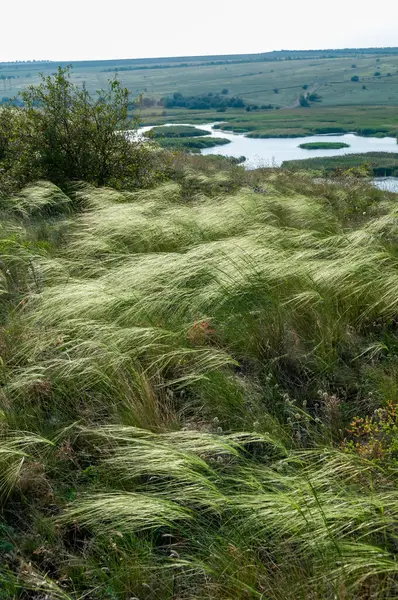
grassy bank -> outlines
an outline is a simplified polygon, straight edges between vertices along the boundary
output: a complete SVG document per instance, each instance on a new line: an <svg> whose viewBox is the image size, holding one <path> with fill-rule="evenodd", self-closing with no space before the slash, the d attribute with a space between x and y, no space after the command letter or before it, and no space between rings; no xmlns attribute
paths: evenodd
<svg viewBox="0 0 398 600"><path fill-rule="evenodd" d="M180 150L186 150L200 152L201 149L210 148L230 143L230 140L223 138L212 137L199 137L191 138L187 137L179 138L168 137L164 138L160 138L156 140L158 145L164 148Z"/></svg>
<svg viewBox="0 0 398 600"><path fill-rule="evenodd" d="M209 131L194 127L179 125L174 126L164 127L155 127L148 132L147 134L156 139L159 138L181 138L203 136L209 136Z"/></svg>
<svg viewBox="0 0 398 600"><path fill-rule="evenodd" d="M247 112L243 109L229 109L221 115L215 111L200 111L177 109L164 111L160 109L156 110L144 110L140 113L144 125L161 125L165 123L175 122L200 124L219 122L217 128L227 131L246 134L250 137L260 138L281 137L299 137L330 133L341 134L355 132L365 136L386 137L384 136L398 137L398 120L396 107L389 107L375 106L370 107L362 106L332 107L314 106L309 109L303 108L276 110L262 110Z"/></svg>
<svg viewBox="0 0 398 600"><path fill-rule="evenodd" d="M65 192L46 182L33 184L2 204L1 387L1 455L0 589L3 598L121 599L276 598L368 599L395 598L397 585L394 546L396 535L395 407L389 402L397 395L397 338L396 204L386 194L360 183L338 186L312 180L310 176L270 170L247 172L220 159L176 155L166 158L168 180L150 189L133 192L83 186Z"/></svg>
<svg viewBox="0 0 398 600"><path fill-rule="evenodd" d="M315 170L323 170L327 172L339 171L364 167L369 174L378 177L392 176L394 177L398 176L398 154L394 153L372 152L359 154L348 154L343 156L323 157L318 157L300 160L290 161L285 161L282 165L283 168L294 170L300 170L304 169Z"/></svg>
<svg viewBox="0 0 398 600"><path fill-rule="evenodd" d="M339 149L351 147L347 144L342 142L311 142L309 143L304 143L299 145L300 148L305 149L311 150L324 149Z"/></svg>

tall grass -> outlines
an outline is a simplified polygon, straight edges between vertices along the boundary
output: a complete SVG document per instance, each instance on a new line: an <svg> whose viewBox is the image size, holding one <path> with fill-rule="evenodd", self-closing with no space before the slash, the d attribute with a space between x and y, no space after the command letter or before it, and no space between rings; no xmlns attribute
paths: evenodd
<svg viewBox="0 0 398 600"><path fill-rule="evenodd" d="M251 174L230 165L191 157L168 156L168 180L153 189L131 192L77 185L67 193L45 182L30 186L2 206L1 245L0 479L1 483L0 551L5 567L0 569L0 590L7 600L32 597L110 599L201 599L250 598L379 599L396 597L396 471L393 426L389 420L373 440L371 427L362 439L350 425L351 417L371 415L396 397L398 270L396 246L396 209L392 196L357 182L334 184L314 180L307 174L260 170Z"/></svg>

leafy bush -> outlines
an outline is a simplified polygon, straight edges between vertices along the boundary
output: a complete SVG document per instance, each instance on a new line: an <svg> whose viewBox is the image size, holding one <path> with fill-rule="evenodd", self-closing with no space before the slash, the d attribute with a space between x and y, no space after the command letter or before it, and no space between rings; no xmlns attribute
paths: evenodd
<svg viewBox="0 0 398 600"><path fill-rule="evenodd" d="M315 92L308 96L308 100L311 102L321 102L322 100L322 96L321 96Z"/></svg>
<svg viewBox="0 0 398 600"><path fill-rule="evenodd" d="M62 185L69 181L82 180L96 185L133 186L145 180L150 156L148 149L138 141L134 141L124 132L137 124L128 119L129 93L117 80L110 82L109 88L100 92L93 98L85 88L72 84L70 78L70 69L59 67L56 75L43 77L40 85L32 86L22 93L24 108L2 108L0 112L0 159L2 163L2 187L7 189L13 183L17 186L38 178L46 178L55 183Z"/></svg>

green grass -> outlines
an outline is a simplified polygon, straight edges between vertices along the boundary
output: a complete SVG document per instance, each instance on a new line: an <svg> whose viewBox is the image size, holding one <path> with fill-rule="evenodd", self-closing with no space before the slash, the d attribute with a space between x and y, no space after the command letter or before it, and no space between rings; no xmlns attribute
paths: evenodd
<svg viewBox="0 0 398 600"><path fill-rule="evenodd" d="M313 170L323 170L327 172L331 172L337 170L342 170L355 169L364 165L371 175L378 177L393 176L398 176L398 154L393 153L373 152L360 154L350 154L342 156L326 157L320 157L291 161L285 161L282 166L287 169L298 170L306 169Z"/></svg>
<svg viewBox="0 0 398 600"><path fill-rule="evenodd" d="M225 159L156 151L163 183L132 193L74 183L63 190L40 181L1 203L0 322L0 596L6 600L47 597L65 600L152 600L299 599L392 600L398 594L395 544L397 536L396 451L397 418L390 402L397 396L398 356L397 306L398 290L397 211L395 198L358 180L329 181L306 173L267 169L248 172ZM364 431L352 421L357 414L365 421Z"/></svg>
<svg viewBox="0 0 398 600"><path fill-rule="evenodd" d="M304 143L299 145L300 148L312 150L323 149L339 149L351 147L348 144L340 142L313 142L311 143Z"/></svg>
<svg viewBox="0 0 398 600"><path fill-rule="evenodd" d="M156 103L163 97L180 91L185 97L211 93L218 94L224 89L228 89L228 96L240 96L247 105L265 106L272 104L283 111L261 109L249 112L229 108L221 117L236 131L252 132L265 136L291 133L301 135L326 132L331 129L342 132L373 130L377 134L397 135L398 55L385 51L384 55L378 51L355 55L351 51L322 55L291 54L301 60L285 60L287 54L262 56L220 57L217 65L217 57L192 57L184 59L150 59L138 61L84 62L74 64L73 78L76 83L84 83L91 93L104 86L117 70L132 67L133 70L118 70L118 77L136 99L142 94ZM0 81L3 96L10 97L39 82L39 73L50 74L56 70L56 63L24 63L12 65L0 64L0 73L15 78ZM152 108L142 110L143 121L151 126L172 122L195 123L211 122L221 118L218 111L166 110L155 104ZM307 108L295 108L303 91L303 85L308 85L307 92L314 91L322 97L322 102ZM360 78L359 82L350 81L354 74ZM373 75L380 70L381 77ZM171 68L158 68L163 65ZM352 68L353 60L356 68Z"/></svg>
<svg viewBox="0 0 398 600"><path fill-rule="evenodd" d="M182 138L159 138L156 140L159 145L164 148L186 150L199 152L205 148L210 148L230 143L230 140L225 138L209 137L196 137L194 138L184 137Z"/></svg>
<svg viewBox="0 0 398 600"><path fill-rule="evenodd" d="M185 126L179 125L181 126L160 127L156 127L152 129L147 133L156 139L159 138L184 138L189 137L204 136L209 135L209 132L205 130L193 127Z"/></svg>

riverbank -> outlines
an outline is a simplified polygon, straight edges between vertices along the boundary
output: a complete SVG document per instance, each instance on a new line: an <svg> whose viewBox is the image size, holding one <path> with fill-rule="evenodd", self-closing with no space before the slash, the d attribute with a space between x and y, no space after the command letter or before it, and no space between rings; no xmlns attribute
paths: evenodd
<svg viewBox="0 0 398 600"><path fill-rule="evenodd" d="M261 109L248 112L244 109L228 109L222 113L212 110L164 109L160 107L140 111L140 118L143 125L162 125L166 123L189 123L196 124L219 121L220 125L217 129L239 133L245 133L252 137L270 138L275 137L300 137L324 134L345 134L354 131L365 137L398 137L398 111L397 106L341 106L337 107L323 106L313 106L309 108L281 109Z"/></svg>
<svg viewBox="0 0 398 600"><path fill-rule="evenodd" d="M376 152L369 152L360 154L352 154L340 156L309 158L301 160L284 161L281 167L292 170L301 170L305 169L312 170L321 170L327 173L336 172L344 170L355 169L362 167L367 171L370 176L386 178L387 177L398 177L398 153Z"/></svg>
<svg viewBox="0 0 398 600"><path fill-rule="evenodd" d="M183 127L193 127L209 133L204 137L198 138L212 140L221 138L227 141L228 145L203 149L202 154L216 154L238 158L246 156L245 167L251 169L262 167L279 167L285 162L317 157L344 156L348 154L360 154L368 152L379 153L398 153L398 145L395 138L364 137L352 133L340 136L324 135L296 138L278 138L254 139L245 135L218 129L218 123L197 124L191 123L182 123ZM350 147L331 150L329 149L308 150L299 146L305 143L326 143L344 143ZM148 126L140 129L138 134L147 135L153 127ZM175 123L167 123L164 127L175 127Z"/></svg>

